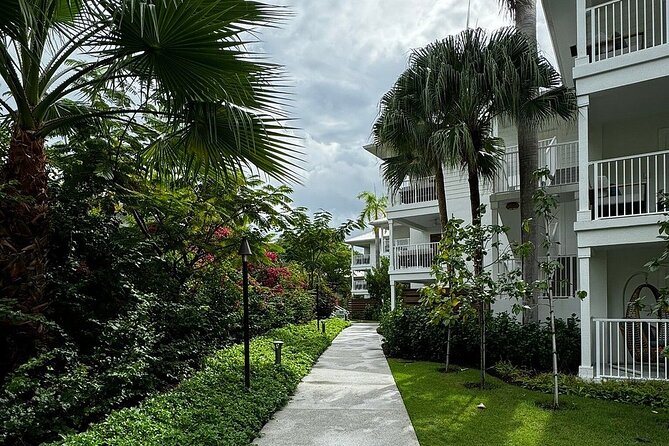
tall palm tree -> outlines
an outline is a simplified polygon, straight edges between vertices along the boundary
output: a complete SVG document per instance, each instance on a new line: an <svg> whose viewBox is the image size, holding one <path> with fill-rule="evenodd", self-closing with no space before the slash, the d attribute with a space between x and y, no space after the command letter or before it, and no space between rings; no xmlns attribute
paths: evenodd
<svg viewBox="0 0 669 446"><path fill-rule="evenodd" d="M382 217L386 217L387 204L388 200L386 196L377 196L374 192L364 191L358 195L357 198L364 201L365 206L359 217L359 222L362 226L367 224L372 221L375 221ZM375 248L376 259L375 260L375 267L380 268L380 238L378 226L374 226Z"/></svg>
<svg viewBox="0 0 669 446"><path fill-rule="evenodd" d="M523 119L516 119L518 146L520 189L520 205L521 221L528 222L521 234L522 243L531 243L535 248L526 256L522 260L523 277L526 283L533 283L538 279L539 272L537 258L537 251L539 244L539 223L535 216L533 196L537 186L534 173L538 168L538 137L536 127L531 120ZM530 50L537 52L537 15L536 0L497 0L514 19L516 28L527 38ZM527 297L527 303L533 310L524 313L524 322L538 321L538 312L536 308L536 295ZM538 93L527 86L524 90L531 96Z"/></svg>
<svg viewBox="0 0 669 446"><path fill-rule="evenodd" d="M62 137L82 124L97 125L105 118L140 125L148 119L164 121L165 134L147 149L144 164L163 173L178 169L232 175L252 166L278 178L292 178L297 154L295 146L283 134L281 105L285 98L281 88L282 74L281 68L263 60L243 46L250 33L259 26L273 26L285 16L284 10L255 1L235 0L3 0L0 4L0 77L6 87L0 99L5 125L11 129L11 138L0 176L0 292L3 298L16 303L18 311L37 316L48 304L44 298L47 249L48 205L47 176L49 162L45 148L51 139ZM132 100L119 104L101 101L99 91L127 90Z"/></svg>
<svg viewBox="0 0 669 446"><path fill-rule="evenodd" d="M435 175L436 192L442 230L446 227L448 220L448 213L444 177L445 154L433 145L432 136L446 125L443 116L431 113L425 100L425 86L429 77L429 70L424 61L412 61L409 68L399 77L392 89L383 96L380 106L380 113L373 127L374 141L376 145L389 147L393 151L393 156L385 160L382 166L383 177L392 192L396 192L407 178L413 180Z"/></svg>
<svg viewBox="0 0 669 446"><path fill-rule="evenodd" d="M424 95L429 116L441 116L446 124L431 135L430 142L452 167L462 169L468 178L472 219L473 226L481 226L481 209L480 182L491 180L496 174L502 152L502 142L493 135L493 123L496 118L506 116L523 117L534 125L545 123L555 116L570 117L576 109L573 92L560 86L559 75L549 63L532 50L526 38L514 29L503 29L488 36L481 29L469 29L459 34L434 43L413 53L412 63L427 66L430 74L424 87ZM484 380L485 358L485 318L486 306L483 301L480 308L482 383ZM475 274L483 272L483 246L479 247L473 254ZM523 93L528 84L541 93L531 97Z"/></svg>

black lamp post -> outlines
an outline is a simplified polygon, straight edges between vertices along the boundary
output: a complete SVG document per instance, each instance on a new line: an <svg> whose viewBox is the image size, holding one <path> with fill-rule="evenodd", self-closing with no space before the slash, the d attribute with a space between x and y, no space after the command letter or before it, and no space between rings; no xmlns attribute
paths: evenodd
<svg viewBox="0 0 669 446"><path fill-rule="evenodd" d="M245 387L250 389L250 340L249 317L248 281L248 258L252 253L247 238L243 236L239 252L242 258L243 288L243 312L244 346L244 364L245 368L244 372L245 382Z"/></svg>

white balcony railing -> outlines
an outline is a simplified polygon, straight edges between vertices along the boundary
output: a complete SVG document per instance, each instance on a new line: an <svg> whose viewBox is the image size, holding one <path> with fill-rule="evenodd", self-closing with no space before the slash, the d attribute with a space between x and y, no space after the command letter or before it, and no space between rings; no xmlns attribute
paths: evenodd
<svg viewBox="0 0 669 446"><path fill-rule="evenodd" d="M596 378L641 379L668 380L668 359L661 354L668 344L669 319L595 319L596 342L595 347L595 374Z"/></svg>
<svg viewBox="0 0 669 446"><path fill-rule="evenodd" d="M353 290L356 291L366 291L367 289L367 284L366 280L362 279L355 279L353 282Z"/></svg>
<svg viewBox="0 0 669 446"><path fill-rule="evenodd" d="M547 167L549 171L548 186L557 186L578 183L578 142L557 143L554 138L539 142L538 165L542 167ZM494 193L500 193L520 190L520 184L518 146L509 146L503 157L501 168L494 182Z"/></svg>
<svg viewBox="0 0 669 446"><path fill-rule="evenodd" d="M439 243L426 243L422 244L418 244L401 246L395 246L393 249L394 270L411 269L430 269L432 266L433 260L437 253Z"/></svg>
<svg viewBox="0 0 669 446"><path fill-rule="evenodd" d="M367 254L357 254L352 257L352 265L355 266L364 266L371 265L371 255Z"/></svg>
<svg viewBox="0 0 669 446"><path fill-rule="evenodd" d="M662 151L645 154L591 162L589 167L590 171L590 204L592 211L592 218L596 220L612 217L655 214L665 212L661 199L667 188L669 177L669 151Z"/></svg>
<svg viewBox="0 0 669 446"><path fill-rule="evenodd" d="M667 8L669 4L668 0L614 0L595 4L590 7L586 8L586 40L587 51L591 62L607 59L653 47L667 43Z"/></svg>
<svg viewBox="0 0 669 446"><path fill-rule="evenodd" d="M391 194L391 206L409 205L428 202L437 200L437 193L435 177L426 177L414 180L406 180L395 194Z"/></svg>
<svg viewBox="0 0 669 446"><path fill-rule="evenodd" d="M578 257L574 255L560 255L551 257L551 261L557 261L561 267L555 270L550 286L554 298L559 299L571 298L576 296L578 280ZM519 270L523 267L520 259L508 259L497 266L498 270L498 274L507 274L514 270ZM547 258L542 258L538 260L544 262Z"/></svg>

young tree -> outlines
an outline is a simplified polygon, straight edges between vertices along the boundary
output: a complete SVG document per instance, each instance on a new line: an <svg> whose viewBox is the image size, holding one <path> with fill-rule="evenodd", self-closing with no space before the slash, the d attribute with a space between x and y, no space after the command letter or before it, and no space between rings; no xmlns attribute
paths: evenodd
<svg viewBox="0 0 669 446"><path fill-rule="evenodd" d="M359 225L364 227L372 221L375 221L382 217L386 217L386 211L388 200L386 196L377 196L375 193L364 191L357 196L357 198L364 201L365 206L359 217ZM375 246L375 254L376 258L375 265L378 269L380 265L381 241L378 227L374 226Z"/></svg>

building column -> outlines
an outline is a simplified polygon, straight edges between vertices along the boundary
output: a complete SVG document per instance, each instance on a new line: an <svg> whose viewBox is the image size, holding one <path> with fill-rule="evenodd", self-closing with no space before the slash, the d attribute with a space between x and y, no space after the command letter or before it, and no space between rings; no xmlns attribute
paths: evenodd
<svg viewBox="0 0 669 446"><path fill-rule="evenodd" d="M579 290L587 292L587 297L581 301L580 306L581 332L581 364L579 368L579 377L586 379L590 379L594 378L594 374L592 352L592 330L590 302L592 298L590 286L590 273L591 248L578 248L579 264Z"/></svg>
<svg viewBox="0 0 669 446"><path fill-rule="evenodd" d="M589 63L589 58L587 54L587 38L586 33L587 33L586 10L586 0L577 0L576 5L577 45L577 52L576 65L580 65Z"/></svg>
<svg viewBox="0 0 669 446"><path fill-rule="evenodd" d="M579 117L578 115L579 155L579 188L578 199L579 205L577 215L577 221L591 221L592 218L590 209L589 194L590 187L589 156L589 96L578 96Z"/></svg>
<svg viewBox="0 0 669 446"><path fill-rule="evenodd" d="M396 306L396 284L395 280L391 279L390 280L391 303L391 310L395 310Z"/></svg>
<svg viewBox="0 0 669 446"><path fill-rule="evenodd" d="M593 250L592 248L578 248L579 260L579 290L587 292L587 297L581 301L581 365L579 369L579 376L585 379L591 379L596 378L595 366L599 350L596 344L596 328L594 319L608 317L608 299L607 256L606 252Z"/></svg>
<svg viewBox="0 0 669 446"><path fill-rule="evenodd" d="M391 273L394 269L394 248L395 244L394 239L394 221L392 220L388 220L389 230L389 245L390 243L389 252L389 270Z"/></svg>

